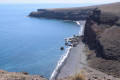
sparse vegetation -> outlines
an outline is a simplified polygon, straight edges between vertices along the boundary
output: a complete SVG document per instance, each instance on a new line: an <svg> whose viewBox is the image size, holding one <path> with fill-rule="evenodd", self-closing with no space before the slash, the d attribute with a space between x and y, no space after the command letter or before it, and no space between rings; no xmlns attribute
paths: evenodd
<svg viewBox="0 0 120 80"><path fill-rule="evenodd" d="M71 79L74 80L85 80L85 75L81 73L80 73L76 75Z"/></svg>
<svg viewBox="0 0 120 80"><path fill-rule="evenodd" d="M26 72L8 72L0 69L0 80L48 80L39 75L30 75Z"/></svg>

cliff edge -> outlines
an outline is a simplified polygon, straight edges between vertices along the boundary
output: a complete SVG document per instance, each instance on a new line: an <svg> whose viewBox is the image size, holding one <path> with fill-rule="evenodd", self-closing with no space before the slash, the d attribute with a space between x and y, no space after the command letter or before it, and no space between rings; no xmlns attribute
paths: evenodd
<svg viewBox="0 0 120 80"><path fill-rule="evenodd" d="M92 14L92 12L94 9L94 8L98 7L100 9L105 12L114 13L115 13L115 14L120 16L120 8L119 10L120 6L120 2L116 2L118 3L105 4L101 5L90 6L82 7L67 8L60 8L46 9L38 9L37 12L32 12L28 15L31 17L46 18L52 19L67 20L77 21L78 20L86 20L88 16Z"/></svg>
<svg viewBox="0 0 120 80"><path fill-rule="evenodd" d="M75 21L80 20L78 19L84 20L89 16L87 15L91 14L93 9L92 8L88 8L86 9L79 9L79 11L74 11L73 9L69 11L65 11L67 9L62 9L63 11L62 11L59 9L38 9L38 11L36 12L31 12L29 16L32 17L46 18L53 19L66 20L70 20Z"/></svg>
<svg viewBox="0 0 120 80"><path fill-rule="evenodd" d="M117 14L108 12L101 11L101 10L96 8L96 9L93 10L93 14L91 15L87 18L85 27L84 36L83 42L88 45L89 49L93 51L94 52L92 52L87 56L89 56L88 59L89 65L94 68L99 70L108 74L110 74L117 77L120 77L120 67L119 69L120 65L120 18Z"/></svg>

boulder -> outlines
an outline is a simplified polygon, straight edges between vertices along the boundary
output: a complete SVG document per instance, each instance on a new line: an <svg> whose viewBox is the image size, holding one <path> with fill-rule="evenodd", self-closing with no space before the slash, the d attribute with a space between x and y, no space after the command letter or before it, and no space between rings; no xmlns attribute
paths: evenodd
<svg viewBox="0 0 120 80"><path fill-rule="evenodd" d="M64 47L61 47L60 50L64 50Z"/></svg>

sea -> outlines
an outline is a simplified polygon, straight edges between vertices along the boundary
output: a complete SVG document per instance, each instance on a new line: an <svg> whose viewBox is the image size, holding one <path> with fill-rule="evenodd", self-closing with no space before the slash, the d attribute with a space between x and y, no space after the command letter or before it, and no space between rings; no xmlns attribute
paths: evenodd
<svg viewBox="0 0 120 80"><path fill-rule="evenodd" d="M32 75L42 75L47 78L50 78L57 65L60 60L61 56L66 54L67 46L65 46L65 39L74 35L78 35L79 33L79 27L75 22L69 21L64 21L52 19L36 18L31 17L27 17L31 11L37 11L37 9L54 8L62 8L77 7L93 5L94 4L0 4L0 69L6 70L10 72L27 72ZM59 48L63 46L65 49L61 51Z"/></svg>

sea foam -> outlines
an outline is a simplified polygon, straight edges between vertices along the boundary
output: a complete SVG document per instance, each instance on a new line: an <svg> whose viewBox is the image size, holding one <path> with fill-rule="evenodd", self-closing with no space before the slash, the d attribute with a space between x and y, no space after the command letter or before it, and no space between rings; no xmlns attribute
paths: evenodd
<svg viewBox="0 0 120 80"><path fill-rule="evenodd" d="M75 21L78 25L80 29L79 31L79 35L83 35L84 33L84 27L81 25L80 21Z"/></svg>
<svg viewBox="0 0 120 80"><path fill-rule="evenodd" d="M70 51L70 49L73 47L68 47L70 48L67 48L66 52L61 56L60 60L59 60L57 65L50 78L50 80L54 80L56 76L57 75L59 70L62 66L68 55Z"/></svg>
<svg viewBox="0 0 120 80"><path fill-rule="evenodd" d="M70 48L67 48L66 52L61 56L60 60L59 60L57 65L50 78L50 80L55 80L57 76L59 73L59 71L62 67L68 56L70 52L70 49L73 47L68 47ZM84 32L83 28L84 28L80 23L79 21L75 21L78 25L80 29L79 31L79 35L83 35L83 30Z"/></svg>

